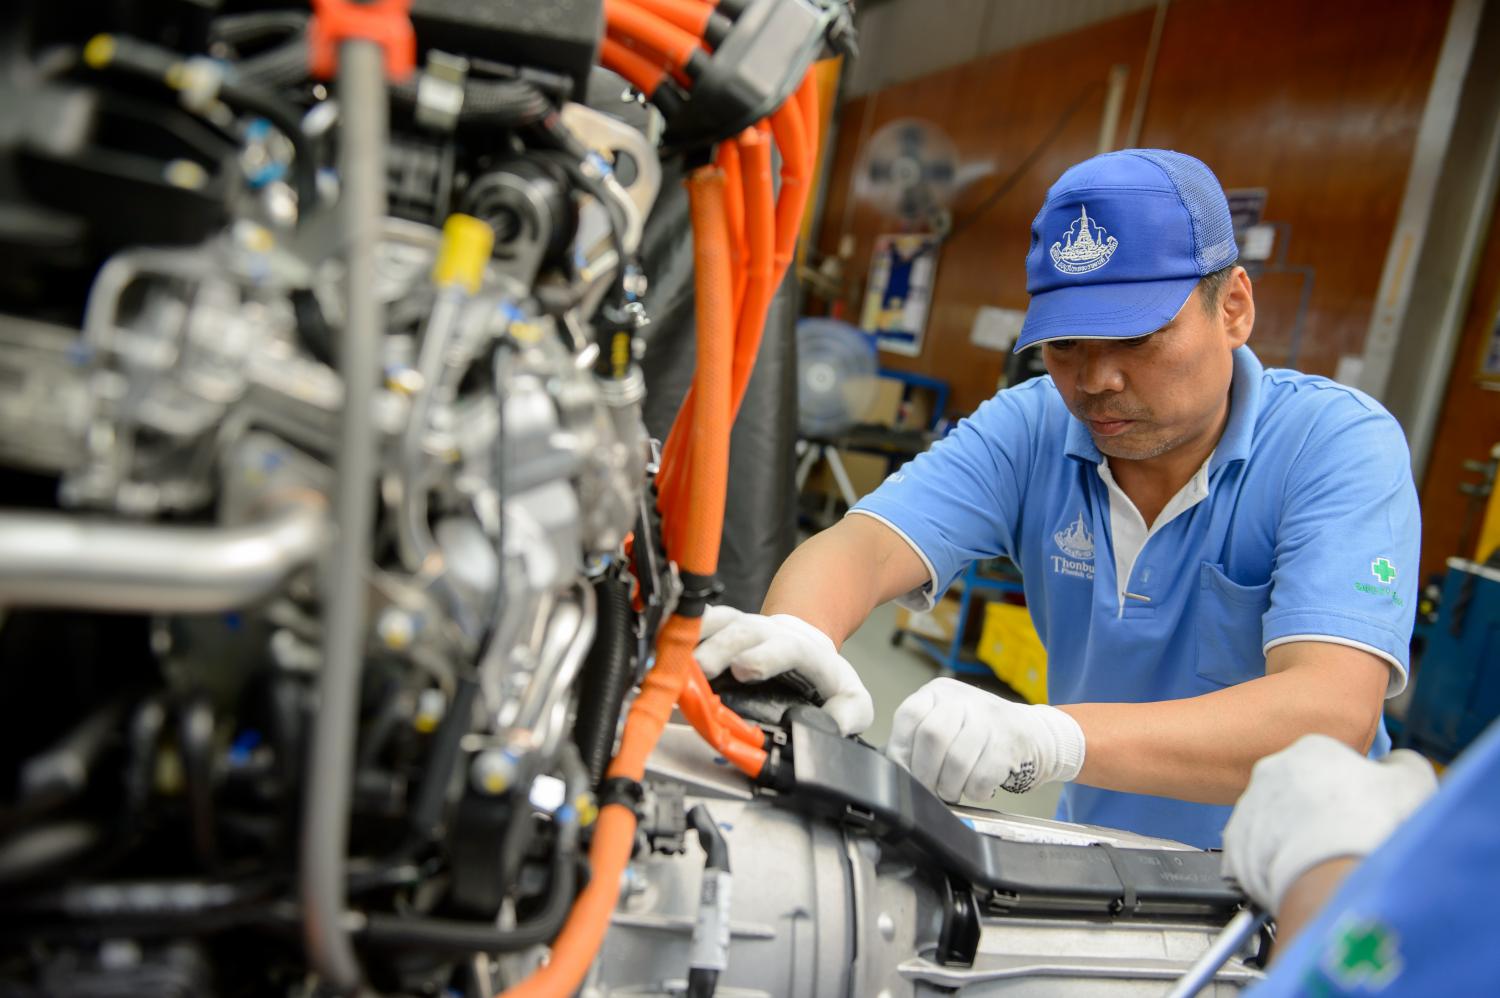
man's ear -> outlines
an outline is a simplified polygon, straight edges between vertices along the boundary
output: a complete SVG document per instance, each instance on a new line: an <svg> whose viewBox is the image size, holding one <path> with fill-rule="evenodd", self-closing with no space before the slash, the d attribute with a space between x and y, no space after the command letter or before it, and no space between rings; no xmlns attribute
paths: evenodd
<svg viewBox="0 0 1500 998"><path fill-rule="evenodd" d="M1221 294L1219 305L1221 318L1232 347L1244 345L1248 340L1254 327L1255 313L1252 284L1246 269L1236 266Z"/></svg>

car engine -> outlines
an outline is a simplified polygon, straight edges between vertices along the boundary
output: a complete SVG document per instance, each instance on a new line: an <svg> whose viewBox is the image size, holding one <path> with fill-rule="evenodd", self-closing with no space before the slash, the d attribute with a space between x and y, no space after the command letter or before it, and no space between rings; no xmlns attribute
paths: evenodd
<svg viewBox="0 0 1500 998"><path fill-rule="evenodd" d="M0 82L0 695L6 780L0 787L0 992L10 995L454 994L718 995L1159 994L1190 970L1243 905L1209 853L1140 836L943 805L867 744L839 737L796 689L710 689L690 658L702 606L712 600L731 423L773 293L793 254L817 135L808 67L827 52L853 52L850 10L838 0L319 1L304 5L172 0L47 5L7 5ZM694 225L698 374L671 436L654 442L642 422L646 273L637 254L669 161L687 164ZM1245 934L1207 970L1207 993L1230 993L1258 978Z"/></svg>

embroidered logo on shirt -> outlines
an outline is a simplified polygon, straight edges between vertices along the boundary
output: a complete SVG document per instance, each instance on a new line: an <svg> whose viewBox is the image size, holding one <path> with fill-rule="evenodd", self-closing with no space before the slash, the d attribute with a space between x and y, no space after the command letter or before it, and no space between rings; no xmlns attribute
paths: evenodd
<svg viewBox="0 0 1500 998"><path fill-rule="evenodd" d="M1117 237L1107 235L1106 230L1088 217L1085 206L1081 206L1080 217L1071 223L1062 240L1053 243L1050 253L1055 269L1063 273L1073 275L1087 273L1103 267L1111 258L1118 246Z"/></svg>
<svg viewBox="0 0 1500 998"><path fill-rule="evenodd" d="M1369 992L1382 991L1399 976L1402 969L1399 937L1392 929L1376 920L1359 920L1346 916L1334 929L1335 938L1324 954L1322 970L1345 991L1358 989Z"/></svg>
<svg viewBox="0 0 1500 998"><path fill-rule="evenodd" d="M1389 600L1394 605L1400 607L1404 605L1404 601L1392 585L1398 574L1396 566L1383 556L1371 562L1370 573L1382 584L1377 586L1362 582L1354 582L1354 588L1359 592Z"/></svg>
<svg viewBox="0 0 1500 998"><path fill-rule="evenodd" d="M1066 527L1052 534L1054 541L1066 557L1053 554L1052 559L1054 573L1090 580L1094 578L1094 538L1081 511L1077 518Z"/></svg>

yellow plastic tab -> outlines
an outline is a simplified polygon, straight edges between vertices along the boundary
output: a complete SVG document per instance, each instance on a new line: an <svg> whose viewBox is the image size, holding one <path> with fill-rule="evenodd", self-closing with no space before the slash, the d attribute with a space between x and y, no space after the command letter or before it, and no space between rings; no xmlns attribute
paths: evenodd
<svg viewBox="0 0 1500 998"><path fill-rule="evenodd" d="M83 59L86 65L94 69L101 69L107 66L113 59L116 49L115 39L110 34L97 34L90 39L83 51Z"/></svg>
<svg viewBox="0 0 1500 998"><path fill-rule="evenodd" d="M485 267L490 257L493 246L494 234L490 226L478 218L461 214L452 214L443 226L442 242L432 274L433 281L440 287L461 287L471 294L477 293L481 285Z"/></svg>

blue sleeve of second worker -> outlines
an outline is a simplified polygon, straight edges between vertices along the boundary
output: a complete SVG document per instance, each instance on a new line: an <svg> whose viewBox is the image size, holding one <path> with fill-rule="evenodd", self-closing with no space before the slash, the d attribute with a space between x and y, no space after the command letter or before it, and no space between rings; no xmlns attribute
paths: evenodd
<svg viewBox="0 0 1500 998"><path fill-rule="evenodd" d="M1375 404L1352 395L1341 405L1327 408L1289 469L1277 530L1271 605L1262 622L1265 646L1304 636L1321 636L1365 646L1396 665L1388 695L1395 695L1405 684L1419 573L1420 520L1408 449L1398 423Z"/></svg>
<svg viewBox="0 0 1500 998"><path fill-rule="evenodd" d="M1247 993L1247 998L1276 998L1280 996L1439 995L1495 995L1500 978L1494 954L1496 937L1492 913L1500 888L1500 847L1493 831L1500 822L1500 726L1498 722L1457 761L1437 795L1352 873L1319 914L1276 960L1266 981Z"/></svg>
<svg viewBox="0 0 1500 998"><path fill-rule="evenodd" d="M929 607L966 565L975 560L1014 553L1022 498L1035 448L1034 434L1041 419L1048 386L1039 379L1017 388L1000 392L959 424L944 438L889 477L881 486L854 506L852 512L872 515L898 531L925 560L933 576L930 589L922 591L920 603Z"/></svg>

